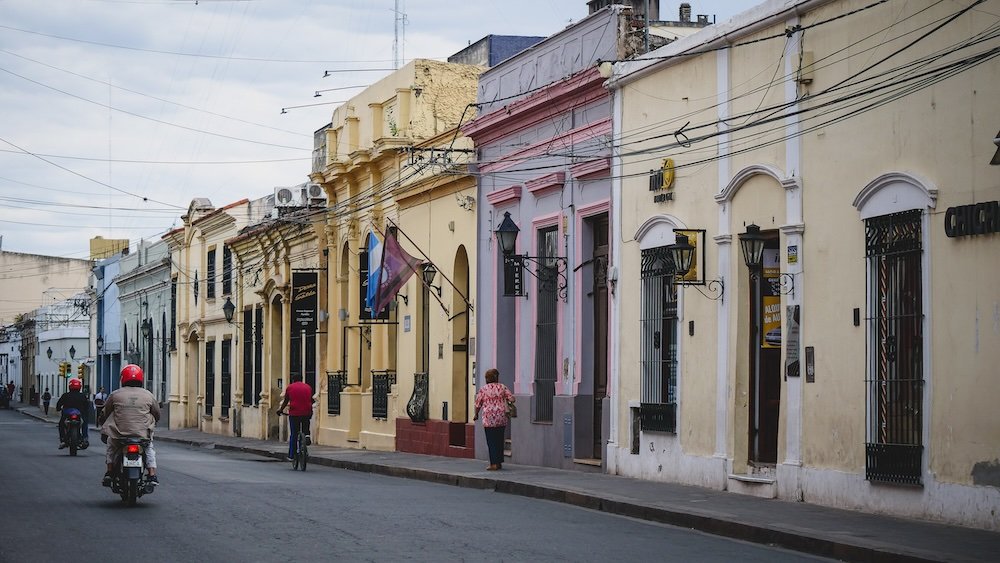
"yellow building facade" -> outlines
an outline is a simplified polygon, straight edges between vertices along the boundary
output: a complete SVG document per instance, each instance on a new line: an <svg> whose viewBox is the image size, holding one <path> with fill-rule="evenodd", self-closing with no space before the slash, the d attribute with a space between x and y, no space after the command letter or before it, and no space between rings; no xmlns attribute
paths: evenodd
<svg viewBox="0 0 1000 563"><path fill-rule="evenodd" d="M399 424L431 443L441 439L469 453L471 385L469 286L475 281L469 265L474 260L475 182L464 173L471 147L455 130L474 100L479 67L417 59L372 85L333 112L331 123L316 133L312 181L324 187L329 204L326 218L327 294L330 316L326 340L327 384L321 395L317 439L322 444L395 451ZM403 250L421 262L387 308L375 315L365 304L369 268L368 251L374 238L384 244L387 236L394 237ZM423 284L425 264L434 264L438 276ZM448 454L449 447L421 449L422 452Z"/></svg>
<svg viewBox="0 0 1000 563"><path fill-rule="evenodd" d="M998 530L1000 424L991 407L1000 399L1000 333L994 323L1000 297L999 168L990 165L997 125L994 100L1000 99L1000 64L985 55L998 41L975 11L961 5L894 5L845 0L788 2L770 2L649 54L648 59L616 64L609 82L616 100L613 263L619 272L611 316L617 329L612 376L617 393L607 468L617 474ZM680 259L688 246L694 247L690 269Z"/></svg>

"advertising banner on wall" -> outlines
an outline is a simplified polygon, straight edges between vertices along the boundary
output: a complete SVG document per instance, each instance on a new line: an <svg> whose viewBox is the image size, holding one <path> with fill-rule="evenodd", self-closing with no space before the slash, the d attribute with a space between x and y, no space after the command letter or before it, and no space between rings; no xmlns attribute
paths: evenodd
<svg viewBox="0 0 1000 563"><path fill-rule="evenodd" d="M779 249L764 249L762 259L762 316L762 348L780 348L782 339L782 319L780 303Z"/></svg>
<svg viewBox="0 0 1000 563"><path fill-rule="evenodd" d="M310 334L316 332L317 326L318 290L317 274L313 272L293 272L292 289L292 326L294 333L303 330Z"/></svg>

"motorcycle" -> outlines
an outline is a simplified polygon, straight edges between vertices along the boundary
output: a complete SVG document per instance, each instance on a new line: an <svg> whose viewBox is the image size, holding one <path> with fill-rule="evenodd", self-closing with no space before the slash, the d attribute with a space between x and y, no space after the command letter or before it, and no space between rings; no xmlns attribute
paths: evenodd
<svg viewBox="0 0 1000 563"><path fill-rule="evenodd" d="M83 436L83 420L82 413L76 409L66 409L65 414L64 428L65 436L65 441L68 447L71 456L76 456L78 450L86 449L90 445Z"/></svg>
<svg viewBox="0 0 1000 563"><path fill-rule="evenodd" d="M120 495L123 502L130 506L134 506L139 497L154 492L155 486L148 480L145 464L145 450L150 442L142 438L121 438L122 447L114 468L111 473L112 479L110 486L113 492Z"/></svg>

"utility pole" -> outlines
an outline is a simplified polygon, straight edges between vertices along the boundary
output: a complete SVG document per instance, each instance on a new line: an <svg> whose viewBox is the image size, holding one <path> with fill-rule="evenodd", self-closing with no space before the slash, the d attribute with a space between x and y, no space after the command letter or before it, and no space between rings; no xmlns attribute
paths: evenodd
<svg viewBox="0 0 1000 563"><path fill-rule="evenodd" d="M393 46L394 58L394 68L398 69L405 56L405 49L404 45L405 39L405 26L407 22L405 11L401 11L400 6L400 0L395 0L394 17L394 42Z"/></svg>

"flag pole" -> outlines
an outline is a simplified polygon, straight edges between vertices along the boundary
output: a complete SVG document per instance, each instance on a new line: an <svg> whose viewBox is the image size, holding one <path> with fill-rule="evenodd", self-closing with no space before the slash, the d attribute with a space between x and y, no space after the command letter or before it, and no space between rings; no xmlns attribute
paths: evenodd
<svg viewBox="0 0 1000 563"><path fill-rule="evenodd" d="M446 314L450 315L450 311L435 291L428 291L439 303ZM428 284L423 279L422 272L419 272L407 263L407 265L411 271L420 281L422 285L427 286ZM376 225L372 226L382 235L384 241L388 236L388 229L384 232L380 231ZM397 231L401 232L396 224L387 218L386 220L398 229ZM385 247L383 247L382 261L384 261L385 255ZM417 248L426 259L426 255L417 247ZM412 243L413 241L407 237L404 232L404 236ZM377 291L381 293L381 283Z"/></svg>
<svg viewBox="0 0 1000 563"><path fill-rule="evenodd" d="M469 301L468 296L464 295L461 291L444 272L442 269L438 269L439 273L458 294L466 304L470 310L474 310L473 304ZM421 254L427 261L433 263L433 262L408 235L396 224L390 219L386 218L386 220L394 226Z"/></svg>

